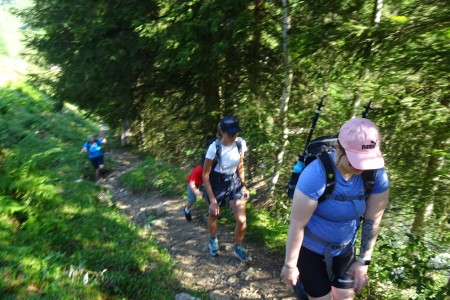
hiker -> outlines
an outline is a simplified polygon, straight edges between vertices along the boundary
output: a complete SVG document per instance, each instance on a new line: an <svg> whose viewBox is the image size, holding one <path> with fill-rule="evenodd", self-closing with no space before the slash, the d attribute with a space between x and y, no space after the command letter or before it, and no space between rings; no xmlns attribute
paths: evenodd
<svg viewBox="0 0 450 300"><path fill-rule="evenodd" d="M185 206L183 210L187 221L191 221L192 217L190 211L191 206L196 202L197 198L203 198L204 191L202 174L203 172L203 165L199 164L193 169L187 178L187 194L188 194Z"/></svg>
<svg viewBox="0 0 450 300"><path fill-rule="evenodd" d="M325 190L326 175L319 159L314 160L302 172L296 186L291 209L290 222L286 244L285 262L280 275L285 282L295 287L297 283L302 284L305 291L311 299L353 299L354 293L362 290L369 280L367 273L383 213L388 202L389 190L389 182L384 166L384 160L380 149L381 139L378 129L370 120L362 118L352 118L339 129L337 149L329 154L335 170L335 186L331 195L318 205L318 199ZM364 170L375 170L375 178L370 195L365 199L362 174ZM357 258L354 249L361 216L363 218L360 250Z"/></svg>
<svg viewBox="0 0 450 300"><path fill-rule="evenodd" d="M235 236L234 255L242 261L246 262L250 260L249 256L243 246L243 242L246 229L246 213L245 209L246 201L249 197L249 193L246 187L244 171L244 153L247 149L245 140L237 136L241 129L237 118L231 116L227 116L220 120L218 127L218 132L221 138L210 144L206 153L203 171L203 183L206 191L205 195L207 199L209 206L208 229L209 227L209 251L211 256L218 256L219 250L217 235L217 222L220 212L220 208L224 206L228 200L231 207L236 221L235 230Z"/></svg>
<svg viewBox="0 0 450 300"><path fill-rule="evenodd" d="M88 141L84 143L82 147L81 152L87 152L93 166L95 170L95 180L97 181L103 176L105 172L104 165L104 157L101 148L102 145L107 143L106 138L97 138L92 135L88 135Z"/></svg>

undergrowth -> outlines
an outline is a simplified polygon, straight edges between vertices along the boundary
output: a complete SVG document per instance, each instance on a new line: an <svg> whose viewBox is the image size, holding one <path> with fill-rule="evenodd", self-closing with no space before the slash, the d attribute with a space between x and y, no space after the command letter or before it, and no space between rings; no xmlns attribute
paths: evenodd
<svg viewBox="0 0 450 300"><path fill-rule="evenodd" d="M66 106L60 112L54 112L52 101L29 87L23 86L0 89L0 279L0 299L173 299L178 285L173 271L175 267L168 254L144 231L131 224L126 217L112 206L99 202L98 192L109 193L89 180L92 168L85 154L79 152L88 134L98 131L95 124L82 118L78 112Z"/></svg>

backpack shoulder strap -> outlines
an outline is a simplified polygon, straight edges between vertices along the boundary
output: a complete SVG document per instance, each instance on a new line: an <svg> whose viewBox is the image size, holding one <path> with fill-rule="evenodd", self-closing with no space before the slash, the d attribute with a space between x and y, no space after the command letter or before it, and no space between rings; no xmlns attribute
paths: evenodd
<svg viewBox="0 0 450 300"><path fill-rule="evenodd" d="M375 179L377 170L367 170L362 173L362 176L364 184L364 194L366 199L369 197L373 189L375 183Z"/></svg>
<svg viewBox="0 0 450 300"><path fill-rule="evenodd" d="M239 154L242 154L242 140L241 138L237 138L235 142L238 149Z"/></svg>
<svg viewBox="0 0 450 300"><path fill-rule="evenodd" d="M335 185L335 174L332 162L328 152L324 151L318 155L318 157L324 169L326 176L326 184L325 189L323 193L318 199L318 204L319 204L325 200L326 198L330 196L334 189Z"/></svg>
<svg viewBox="0 0 450 300"><path fill-rule="evenodd" d="M221 156L220 150L221 148L221 143L220 139L217 138L214 142L216 147L215 163L219 164L219 169L220 173L222 171ZM215 166L215 164L213 164L213 169Z"/></svg>

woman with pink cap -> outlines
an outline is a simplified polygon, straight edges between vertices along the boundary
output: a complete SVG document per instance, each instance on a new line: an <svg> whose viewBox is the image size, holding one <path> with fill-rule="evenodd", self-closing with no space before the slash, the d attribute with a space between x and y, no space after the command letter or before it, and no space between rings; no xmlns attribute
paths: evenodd
<svg viewBox="0 0 450 300"><path fill-rule="evenodd" d="M367 273L382 217L389 198L389 182L384 166L384 160L380 149L381 139L378 129L370 120L362 118L352 118L340 128L336 150L330 153L335 173L335 186L330 196L318 205L318 198L324 193L326 182L326 174L320 160L316 159L304 169L298 181L292 204L286 247L285 263L280 275L286 283L296 286L300 278L304 290L310 299L353 299L355 292L359 292L368 282L369 278ZM370 195L365 195L363 172L369 172L374 169L375 178ZM361 245L359 251L355 254L355 244L361 217L362 223Z"/></svg>

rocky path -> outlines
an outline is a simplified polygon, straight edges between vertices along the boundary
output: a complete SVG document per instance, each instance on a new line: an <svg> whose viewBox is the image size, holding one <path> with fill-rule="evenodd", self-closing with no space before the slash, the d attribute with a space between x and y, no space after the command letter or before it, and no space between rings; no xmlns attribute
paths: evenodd
<svg viewBox="0 0 450 300"><path fill-rule="evenodd" d="M193 222L187 222L182 211L184 200L177 198L164 198L155 193L148 195L137 195L129 192L119 184L120 175L133 168L139 161L138 157L129 152L120 150L110 150L107 154L116 164L114 170L102 184L111 190L117 207L123 210L131 220L140 226L148 227L150 232L157 238L158 242L165 246L173 258L177 261L182 273L180 277L183 286L187 289L198 289L209 293L211 299L295 299L291 288L287 287L280 279L279 273L283 262L283 257L268 253L263 246L246 241L245 246L253 259L250 263L241 263L233 254L234 232L223 225L219 226L218 235L220 250L220 257L211 257L208 252L207 238L208 234L205 218L197 207L192 210ZM150 214L158 214L157 219L148 224ZM184 299L189 299L188 295L184 295Z"/></svg>

